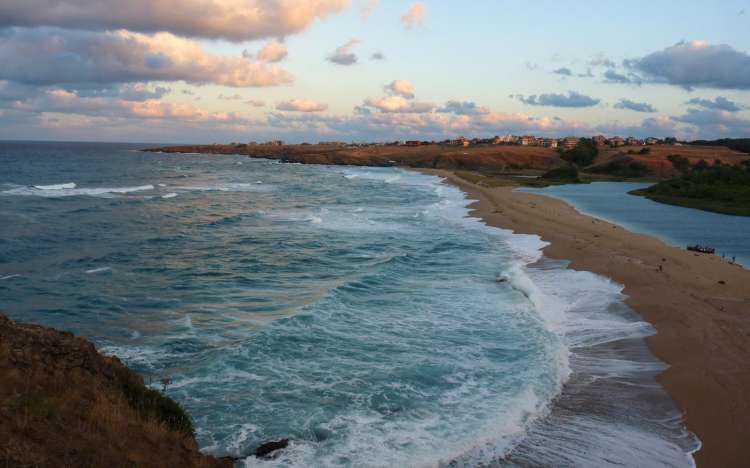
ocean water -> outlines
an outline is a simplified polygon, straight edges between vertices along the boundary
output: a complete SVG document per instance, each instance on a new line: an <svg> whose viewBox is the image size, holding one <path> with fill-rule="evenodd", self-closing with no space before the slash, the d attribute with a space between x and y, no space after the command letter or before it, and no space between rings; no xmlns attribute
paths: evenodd
<svg viewBox="0 0 750 468"><path fill-rule="evenodd" d="M92 339L103 352L120 357L158 388L160 379L171 378L167 393L184 405L194 418L199 444L209 454L241 456L240 466L326 467L529 466L690 466L699 442L684 426L679 412L654 378L665 366L652 357L642 339L654 330L623 304L621 286L594 274L566 270L565 263L543 259L540 239L489 227L468 216L466 196L437 178L394 168L361 168L300 165L222 155L141 153L137 145L0 142L0 308L14 318L69 330ZM248 456L259 443L287 436L293 443L273 461Z"/></svg>
<svg viewBox="0 0 750 468"><path fill-rule="evenodd" d="M540 189L532 188L523 188L518 190L557 197L570 203L583 213L603 219L622 226L632 231L656 236L668 243L682 248L695 244L714 246L718 255L724 254L728 260L734 255L736 262L750 269L750 217L732 216L683 207L659 203L646 198L627 194L631 191L651 185L646 183L618 182L596 182L589 184L577 184L554 186Z"/></svg>

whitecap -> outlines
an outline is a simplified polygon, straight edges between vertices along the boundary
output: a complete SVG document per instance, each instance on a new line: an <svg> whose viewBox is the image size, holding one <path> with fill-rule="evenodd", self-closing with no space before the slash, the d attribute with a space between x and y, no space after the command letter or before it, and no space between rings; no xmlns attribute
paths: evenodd
<svg viewBox="0 0 750 468"><path fill-rule="evenodd" d="M47 185L34 185L33 188L41 190L53 190L74 189L77 185L72 182L71 183L67 183Z"/></svg>
<svg viewBox="0 0 750 468"><path fill-rule="evenodd" d="M100 268L96 268L88 270L85 271L86 274L93 274L105 272L111 270L111 267L98 267Z"/></svg>
<svg viewBox="0 0 750 468"><path fill-rule="evenodd" d="M177 193L172 192L167 194L166 194L161 197L163 199L168 199L177 197Z"/></svg>

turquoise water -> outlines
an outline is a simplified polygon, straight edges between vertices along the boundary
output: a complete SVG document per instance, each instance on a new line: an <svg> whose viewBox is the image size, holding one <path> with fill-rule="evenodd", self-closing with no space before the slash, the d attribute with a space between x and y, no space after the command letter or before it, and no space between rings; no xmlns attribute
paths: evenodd
<svg viewBox="0 0 750 468"><path fill-rule="evenodd" d="M518 190L554 196L572 204L582 212L614 223L636 232L654 235L671 244L680 247L696 244L713 246L719 256L723 254L729 259L734 256L737 262L750 269L750 217L731 216L694 209L658 203L643 197L628 195L629 191L646 187L651 184L623 182L596 182L589 184L581 184L553 186L541 189L525 188Z"/></svg>
<svg viewBox="0 0 750 468"><path fill-rule="evenodd" d="M540 239L487 227L467 215L465 195L437 178L393 168L353 168L286 164L237 156L140 153L135 145L0 143L0 308L14 318L66 329L92 339L102 352L117 355L151 381L171 378L167 393L182 403L194 418L199 444L208 453L239 456L245 466L620 466L690 466L697 441L685 431L679 413L653 378L664 366L648 353L641 339L654 331L622 303L621 287L600 276L565 269L565 264L542 259ZM272 462L247 456L260 442L289 436L293 444Z"/></svg>

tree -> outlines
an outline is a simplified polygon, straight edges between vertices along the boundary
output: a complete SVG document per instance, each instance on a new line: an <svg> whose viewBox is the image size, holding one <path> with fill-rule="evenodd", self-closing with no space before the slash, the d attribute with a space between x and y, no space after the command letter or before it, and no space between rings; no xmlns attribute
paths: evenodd
<svg viewBox="0 0 750 468"><path fill-rule="evenodd" d="M681 173L686 173L690 168L689 160L685 157L677 154L668 155L667 159L672 163L673 167Z"/></svg>
<svg viewBox="0 0 750 468"><path fill-rule="evenodd" d="M583 167L591 165L597 157L598 153L597 145L593 139L581 138L577 144L573 149L562 152L561 157L564 160L574 164L579 167Z"/></svg>

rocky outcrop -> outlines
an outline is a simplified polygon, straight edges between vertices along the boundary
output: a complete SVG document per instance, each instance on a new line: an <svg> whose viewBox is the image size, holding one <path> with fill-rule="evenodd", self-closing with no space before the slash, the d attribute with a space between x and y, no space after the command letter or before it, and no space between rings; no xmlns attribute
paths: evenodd
<svg viewBox="0 0 750 468"><path fill-rule="evenodd" d="M142 378L131 371L116 358L101 355L90 342L71 334L33 325L17 323L0 314L0 467L128 467L232 467L232 461L216 459L199 453L190 418L177 403L158 392L145 386Z"/></svg>

